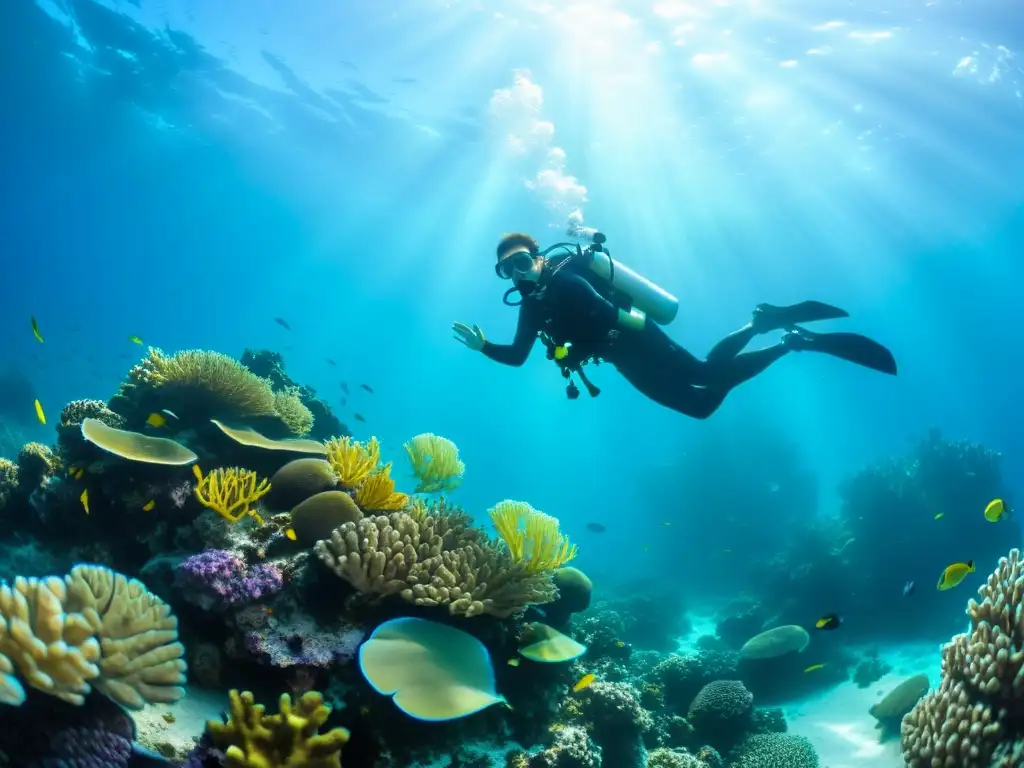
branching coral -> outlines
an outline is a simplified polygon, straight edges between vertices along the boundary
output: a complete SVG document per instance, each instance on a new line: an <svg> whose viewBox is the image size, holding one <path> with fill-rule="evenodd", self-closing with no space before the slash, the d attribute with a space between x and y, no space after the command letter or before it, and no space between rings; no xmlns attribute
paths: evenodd
<svg viewBox="0 0 1024 768"><path fill-rule="evenodd" d="M0 584L0 702L19 706L26 697L19 677L32 687L79 706L94 686L125 707L139 709L148 702L174 702L184 696L184 649L177 641L177 623L168 606L138 582L99 566L78 565L64 578L16 579L13 585Z"/></svg>
<svg viewBox="0 0 1024 768"><path fill-rule="evenodd" d="M261 526L263 520L253 506L256 502L270 491L271 486L266 479L259 481L255 472L233 467L216 469L204 476L197 464L192 466L197 482L194 493L202 505L214 510L231 523L236 523L247 515L252 515Z"/></svg>
<svg viewBox="0 0 1024 768"><path fill-rule="evenodd" d="M291 433L297 436L304 436L310 432L314 423L314 417L310 409L303 404L299 396L298 388L289 388L282 391L274 393L274 409Z"/></svg>
<svg viewBox="0 0 1024 768"><path fill-rule="evenodd" d="M525 570L531 573L545 572L560 567L575 558L578 549L559 530L559 520L534 509L528 503L506 500L496 505L489 513L497 531L508 548L513 562L522 563Z"/></svg>
<svg viewBox="0 0 1024 768"><path fill-rule="evenodd" d="M470 616L484 614L505 617L522 612L530 604L551 602L557 594L549 572L528 569L526 561L514 562L504 549L496 547L483 532L470 526L469 517L460 514L428 515L418 520L405 513L397 512L389 515L372 516L340 526L329 539L317 542L315 550L319 558L338 575L366 594L381 595L398 594L415 605L434 606L446 605L451 614Z"/></svg>
<svg viewBox="0 0 1024 768"><path fill-rule="evenodd" d="M403 445L412 466L414 475L420 480L414 492L423 493L451 492L462 483L465 466L459 458L457 446L451 440L431 433L425 433L414 437Z"/></svg>
<svg viewBox="0 0 1024 768"><path fill-rule="evenodd" d="M955 636L942 650L942 680L938 689L923 697L903 720L901 727L903 755L909 768L922 768L937 765L955 765L959 768L987 768L991 766L1011 766L1019 763L993 761L1005 751L1012 752L1014 743L1024 739L1024 627L1024 567L1019 550L1013 549L978 591L982 601L969 600L967 611L971 621L968 633Z"/></svg>
<svg viewBox="0 0 1024 768"><path fill-rule="evenodd" d="M335 728L323 734L317 733L332 712L318 692L307 692L293 704L289 695L281 694L278 715L265 715L265 706L256 704L252 692L231 690L230 695L230 717L227 723L210 720L206 729L216 745L224 750L229 768L341 768L340 753L350 736L345 729Z"/></svg>

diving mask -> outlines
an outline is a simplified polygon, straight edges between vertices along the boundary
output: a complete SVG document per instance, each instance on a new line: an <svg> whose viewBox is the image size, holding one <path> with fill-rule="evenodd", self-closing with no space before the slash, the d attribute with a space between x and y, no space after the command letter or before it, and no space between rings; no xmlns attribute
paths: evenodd
<svg viewBox="0 0 1024 768"><path fill-rule="evenodd" d="M495 271L498 277L504 279L511 279L515 272L525 273L530 271L533 266L535 256L529 250L521 250L514 252L498 261L495 267Z"/></svg>

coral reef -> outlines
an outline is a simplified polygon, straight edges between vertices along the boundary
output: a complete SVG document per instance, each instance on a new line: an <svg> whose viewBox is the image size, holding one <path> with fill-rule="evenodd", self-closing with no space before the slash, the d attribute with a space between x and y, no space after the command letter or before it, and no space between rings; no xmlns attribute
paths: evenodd
<svg viewBox="0 0 1024 768"><path fill-rule="evenodd" d="M732 768L778 768L783 765L787 768L818 768L820 764L818 757L811 743L805 737L786 734L766 734L749 736L734 751L731 764Z"/></svg>
<svg viewBox="0 0 1024 768"><path fill-rule="evenodd" d="M923 768L935 765L955 765L959 768L983 768L991 765L1008 766L1017 764L998 760L999 755L1013 754L1024 740L1024 651L1024 625L1020 619L1024 595L1024 567L1018 549L999 560L998 566L978 592L981 602L971 599L967 608L970 624L969 632L955 636L942 650L942 680L937 689L921 698L902 722L901 737L904 758L910 768Z"/></svg>
<svg viewBox="0 0 1024 768"><path fill-rule="evenodd" d="M281 590L283 583L281 571L274 564L264 564L248 567L241 558L223 550L211 549L184 559L177 567L177 576L183 593L187 599L206 610L219 609L267 598Z"/></svg>
<svg viewBox="0 0 1024 768"><path fill-rule="evenodd" d="M700 740L720 750L726 750L732 746L737 738L745 732L749 725L753 709L753 696L739 680L717 680L704 686L691 703L686 717L694 727Z"/></svg>

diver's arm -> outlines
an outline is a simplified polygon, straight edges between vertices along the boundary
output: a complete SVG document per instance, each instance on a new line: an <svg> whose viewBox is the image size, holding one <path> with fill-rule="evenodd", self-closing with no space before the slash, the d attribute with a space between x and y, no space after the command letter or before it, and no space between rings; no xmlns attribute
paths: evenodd
<svg viewBox="0 0 1024 768"><path fill-rule="evenodd" d="M501 344L496 344L486 341L481 351L487 357L497 362L511 366L522 366L526 361L537 339L541 326L538 308L531 301L521 305L515 335L512 343L507 345Z"/></svg>
<svg viewBox="0 0 1024 768"><path fill-rule="evenodd" d="M643 330L646 324L646 314L634 307L627 310L618 308L598 293L586 279L576 274L566 274L555 278L560 282L559 290L565 300L570 302L582 313L596 312L599 321L610 327L628 328L634 330Z"/></svg>

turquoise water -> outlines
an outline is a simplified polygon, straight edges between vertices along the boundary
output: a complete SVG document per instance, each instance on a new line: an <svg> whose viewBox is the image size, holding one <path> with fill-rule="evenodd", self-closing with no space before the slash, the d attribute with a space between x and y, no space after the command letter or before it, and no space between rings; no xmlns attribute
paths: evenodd
<svg viewBox="0 0 1024 768"><path fill-rule="evenodd" d="M1024 280L1021 175L1024 171L1024 40L1014 4L705 1L540 3L516 0L293 4L127 0L12 0L3 7L0 179L6 203L0 213L0 454L13 460L26 441L56 445L60 408L78 398L109 400L148 348L214 350L238 359L247 348L278 351L292 380L313 388L357 441L378 438L401 491L413 485L402 445L428 431L453 440L467 469L451 498L493 534L486 511L503 499L522 500L558 519L601 600L626 617L632 599L648 599L662 628L628 639L639 651L655 635L687 637L687 622L755 615L739 634L839 613L841 630L813 635L836 667L839 653L938 645L963 629L964 603L1020 537L1016 519L988 524L981 512L997 496L1012 508L1024 459L1017 404L1021 354L1016 287ZM602 394L570 401L557 368L538 347L523 367L502 366L452 340L452 323L478 324L490 342L511 342L518 312L501 304L508 285L494 275L494 245L506 232L529 232L545 246L564 240L573 222L603 231L613 257L679 298L678 317L663 330L698 357L750 319L755 304L822 300L850 313L812 329L863 333L890 348L900 367L894 378L813 351L789 355L731 393L710 420L693 420L644 398L609 363L585 369ZM24 571L13 550L31 540L53 556L25 576L63 568L67 552L43 523L48 502L38 497L6 525L4 576ZM933 588L946 564L972 560L977 567L956 590ZM819 684L800 680L783 707L846 684L840 673ZM111 533L122 519L91 516L91 537L118 552ZM938 682L938 650L920 669ZM493 726L498 751L516 739ZM837 768L854 750L821 757ZM77 491L62 508L77 515ZM774 332L751 347L778 342Z"/></svg>

